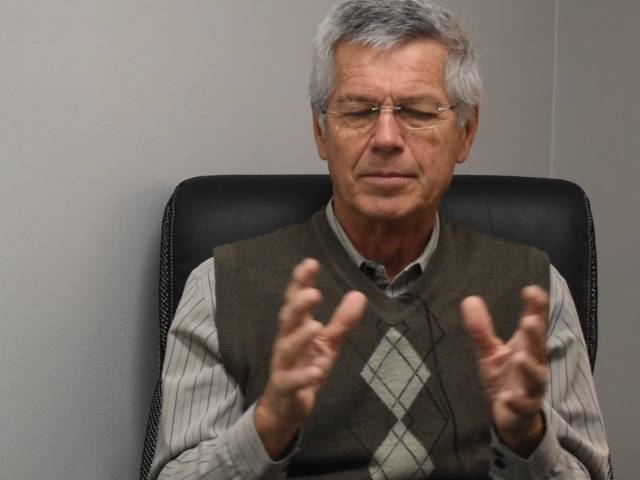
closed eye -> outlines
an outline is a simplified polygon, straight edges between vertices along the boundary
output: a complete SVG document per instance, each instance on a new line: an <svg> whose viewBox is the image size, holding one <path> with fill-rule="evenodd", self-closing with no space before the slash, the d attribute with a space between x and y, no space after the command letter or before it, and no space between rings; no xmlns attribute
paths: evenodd
<svg viewBox="0 0 640 480"><path fill-rule="evenodd" d="M368 109L364 109L348 111L343 112L343 116L350 118L367 118L375 116L378 111L371 108L366 108Z"/></svg>
<svg viewBox="0 0 640 480"><path fill-rule="evenodd" d="M401 115L407 118L411 118L419 120L431 120L436 118L439 116L439 112L436 110L428 110L420 109L413 107L409 107L403 106L399 113Z"/></svg>

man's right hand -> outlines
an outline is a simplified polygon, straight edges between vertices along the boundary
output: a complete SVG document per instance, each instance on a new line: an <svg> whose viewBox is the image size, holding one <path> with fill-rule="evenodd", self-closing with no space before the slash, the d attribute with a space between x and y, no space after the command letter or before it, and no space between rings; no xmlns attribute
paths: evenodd
<svg viewBox="0 0 640 480"><path fill-rule="evenodd" d="M270 457L275 460L282 456L301 427L304 421L313 411L318 391L327 379L338 355L340 348L349 332L358 324L365 311L367 300L362 293L353 291L346 294L335 310L330 321L326 326L313 318L311 311L321 303L321 292L314 286L320 266L316 260L307 258L294 268L291 280L284 294L284 302L279 314L279 332L273 346L270 375L265 391L257 403L254 418L257 431Z"/></svg>

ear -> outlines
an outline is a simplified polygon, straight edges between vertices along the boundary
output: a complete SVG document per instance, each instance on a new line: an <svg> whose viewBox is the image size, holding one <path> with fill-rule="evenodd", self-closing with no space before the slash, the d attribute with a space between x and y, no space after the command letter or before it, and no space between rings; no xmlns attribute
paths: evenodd
<svg viewBox="0 0 640 480"><path fill-rule="evenodd" d="M323 128L319 115L317 112L312 112L312 117L313 129L314 137L318 153L321 159L326 160L328 155L326 145L326 128Z"/></svg>
<svg viewBox="0 0 640 480"><path fill-rule="evenodd" d="M477 131L479 123L479 106L475 106L473 113L462 130L462 143L456 163L461 164L467 159Z"/></svg>

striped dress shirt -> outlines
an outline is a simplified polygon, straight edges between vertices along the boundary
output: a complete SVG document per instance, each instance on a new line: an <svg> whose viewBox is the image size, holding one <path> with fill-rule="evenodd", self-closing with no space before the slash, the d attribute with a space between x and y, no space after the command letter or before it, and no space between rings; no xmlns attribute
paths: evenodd
<svg viewBox="0 0 640 480"><path fill-rule="evenodd" d="M286 466L298 449L298 441L283 460L272 461L264 449L255 427L253 417L255 405L243 412L243 393L221 362L215 318L215 266L213 258L209 258L190 274L168 335L163 374L163 403L156 451L151 470L150 479L183 480L284 479ZM489 473L492 478L505 480L572 479L606 479L608 446L589 366L587 352L574 304L565 281L552 265L550 272L550 310L548 336L550 375L544 405L546 432L540 445L527 460L520 458L501 443L495 432L491 431L493 459ZM440 220L437 216L431 236L422 254L390 282L383 266L361 257L335 217L331 202L325 210L330 226L349 255L365 274L389 296L398 296L405 292L427 267L438 241Z"/></svg>

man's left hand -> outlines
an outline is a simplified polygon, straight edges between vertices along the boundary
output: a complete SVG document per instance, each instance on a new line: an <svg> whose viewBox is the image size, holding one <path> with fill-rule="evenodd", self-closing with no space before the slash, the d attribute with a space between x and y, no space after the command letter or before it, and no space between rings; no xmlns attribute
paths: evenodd
<svg viewBox="0 0 640 480"><path fill-rule="evenodd" d="M541 441L544 434L544 422L542 414L542 405L548 377L547 351L548 295L543 289L537 286L528 286L522 292L525 308L517 330L508 342L503 342L495 333L492 320L485 302L478 296L467 297L461 304L465 327L475 344L480 374L492 403L492 411L496 429L503 442L514 452L524 458L528 458Z"/></svg>

